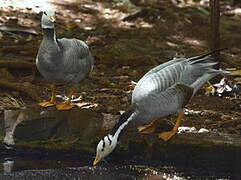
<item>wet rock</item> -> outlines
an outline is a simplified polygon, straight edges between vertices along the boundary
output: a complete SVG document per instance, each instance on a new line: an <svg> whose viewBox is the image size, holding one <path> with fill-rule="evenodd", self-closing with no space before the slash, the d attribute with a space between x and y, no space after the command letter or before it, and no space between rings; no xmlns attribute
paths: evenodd
<svg viewBox="0 0 241 180"><path fill-rule="evenodd" d="M16 140L18 145L23 145L31 147L36 146L54 148L66 148L71 147L74 143L87 144L87 147L97 137L101 134L102 117L103 116L89 109L85 109L75 108L69 111L57 111L55 107L49 108L42 108L37 105L33 105L25 109L19 110L5 110L4 115L5 129L6 133L3 142L9 145L14 145ZM59 147L54 145L54 144L61 144Z"/></svg>
<svg viewBox="0 0 241 180"><path fill-rule="evenodd" d="M30 149L43 148L49 151L58 150L74 150L94 154L97 142L119 121L117 115L113 115L106 113L99 114L94 108L85 109L77 108L67 111L59 111L54 107L46 108L42 108L37 105L33 105L24 109L16 110L5 110L4 115L4 124L0 117L2 129L6 132L5 137L3 142L8 145L14 145L17 152L19 147L26 147ZM236 163L232 159L241 156L241 139L239 135L224 134L211 131L212 132L199 133L195 132L183 133L178 134L166 143L158 138L158 132L148 135L138 133L136 129L128 129L120 139L119 144L113 153L113 157L128 157L139 158L147 160L153 159L157 160L182 162L187 160L196 163L202 162L203 164L218 161L228 163ZM159 130L166 131L172 129L173 125L168 125L168 121L161 121ZM41 149L39 153L44 152ZM241 160L236 162L240 164Z"/></svg>

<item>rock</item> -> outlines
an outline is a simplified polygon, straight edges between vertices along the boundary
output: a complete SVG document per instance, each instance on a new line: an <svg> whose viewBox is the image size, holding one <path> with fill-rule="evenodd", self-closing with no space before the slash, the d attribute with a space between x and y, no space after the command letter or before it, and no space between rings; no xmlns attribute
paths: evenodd
<svg viewBox="0 0 241 180"><path fill-rule="evenodd" d="M86 109L74 108L68 111L57 111L55 107L43 108L37 105L33 105L24 109L12 110L5 110L4 115L4 126L0 117L0 124L6 132L4 140L4 143L8 145L14 145L16 153L18 148L25 147L23 153L30 152L26 149L31 149L42 148L38 153L42 153L47 151L62 150L68 151L72 150L94 154L96 145L101 138L118 122L117 117L110 114L100 114L93 108ZM195 163L201 162L203 165L214 162L236 163L241 165L238 159L234 162L235 157L241 157L241 137L238 135L224 134L212 132L200 133L196 133L195 129L190 128L189 134L184 132L176 135L170 141L166 142L160 140L156 134L152 134L148 135L140 134L134 129L130 129L124 133L120 139L119 144L113 153L113 157L128 157L139 158L147 160L151 159L176 162L191 161ZM168 121L161 121L160 129L166 125ZM171 129L173 127L169 125L167 128ZM0 156L3 151L1 149Z"/></svg>
<svg viewBox="0 0 241 180"><path fill-rule="evenodd" d="M58 148L58 146L55 147L53 142L58 141L60 145L59 148L66 147L64 148L69 148L76 142L89 145L101 133L102 119L103 119L101 115L93 111L86 109L75 108L69 111L58 111L53 107L45 109L40 107L36 104L25 109L19 110L5 110L4 114L5 128L6 133L5 135L4 142L8 145L14 145L14 141L17 141L16 145L22 145L30 147L37 146L41 147ZM53 147L50 145L53 144ZM40 143L44 141L44 143Z"/></svg>

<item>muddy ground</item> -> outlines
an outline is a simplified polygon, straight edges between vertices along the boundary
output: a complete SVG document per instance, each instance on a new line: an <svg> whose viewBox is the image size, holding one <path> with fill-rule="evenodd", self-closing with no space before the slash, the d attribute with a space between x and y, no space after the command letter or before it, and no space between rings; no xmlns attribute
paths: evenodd
<svg viewBox="0 0 241 180"><path fill-rule="evenodd" d="M209 10L208 6L197 1L181 1L177 3L162 1L150 3L140 3L134 4L125 2L105 0L61 1L42 1L35 4L31 1L1 1L0 17L0 109L18 108L35 103L42 100L48 100L50 95L48 84L31 64L35 62L37 51L42 38L40 26L41 11L46 6L53 6L57 13L57 22L56 27L57 37L77 38L87 42L96 60L94 69L90 77L81 83L77 95L82 98L79 104L80 108L91 108L102 113L105 118L114 118L129 107L131 100L131 94L136 82L151 68L175 57L189 57L208 52L210 35L209 20ZM229 133L241 134L241 105L240 94L224 96L205 96L205 90L201 89L187 106L186 119L183 125L191 127L202 128ZM241 69L241 59L240 55L241 41L240 31L241 27L241 16L240 9L227 3L221 5L221 46L230 48L222 52L221 57L219 67L224 69L229 68ZM61 95L68 94L70 88L61 84L56 92ZM175 115L167 118L169 123L175 123ZM220 82L222 75L211 81L211 83ZM239 77L228 77L232 80L236 78L236 83L240 83ZM31 63L28 65L21 65L21 62ZM6 64L1 62L14 62Z"/></svg>

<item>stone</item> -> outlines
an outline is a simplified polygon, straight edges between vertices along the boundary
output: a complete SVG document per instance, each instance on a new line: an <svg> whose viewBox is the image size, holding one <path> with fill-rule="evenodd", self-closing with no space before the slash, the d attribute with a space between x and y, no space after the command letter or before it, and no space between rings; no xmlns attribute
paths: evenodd
<svg viewBox="0 0 241 180"><path fill-rule="evenodd" d="M74 150L80 152L94 155L97 144L101 138L109 132L118 121L118 117L110 114L101 114L93 108L86 109L74 108L68 111L58 111L55 107L43 108L37 105L33 105L24 109L4 110L4 121L0 119L0 127L6 132L3 142L14 147L14 152L18 152L18 154L24 153L28 154L32 152L39 153L54 152L57 150L68 152ZM130 155L136 158L148 160L154 159L156 160L177 162L190 161L197 163L201 162L204 165L213 162L235 163L241 165L239 161L233 162L233 158L241 156L241 137L238 135L224 134L211 131L210 132L200 133L191 132L187 133L184 132L176 135L169 141L165 142L158 138L158 132L151 134L139 134L135 128L126 130L120 138L117 148L114 151L112 157L130 157ZM173 125L167 125L168 121L161 120L159 130L166 131L171 130ZM4 154L4 150L0 147L0 156Z"/></svg>
<svg viewBox="0 0 241 180"><path fill-rule="evenodd" d="M37 105L33 105L24 109L18 110L5 110L4 115L5 129L6 133L3 142L9 145L14 145L16 140L18 145L22 144L32 147L34 143L38 142L37 146L41 146L39 142L42 141L47 141L41 145L47 144L53 140L56 139L62 143L59 144L66 144L66 147L72 143L69 141L77 141L81 144L88 144L96 138L101 131L102 115L95 112L89 109L85 109L75 108L69 111L58 111L55 107L47 108L42 108ZM51 145L47 146L51 148ZM56 146L53 147L57 148Z"/></svg>

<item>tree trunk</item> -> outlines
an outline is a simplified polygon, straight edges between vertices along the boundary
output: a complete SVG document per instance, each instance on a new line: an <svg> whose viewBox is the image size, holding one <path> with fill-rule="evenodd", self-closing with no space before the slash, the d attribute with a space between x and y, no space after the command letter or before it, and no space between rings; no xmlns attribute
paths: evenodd
<svg viewBox="0 0 241 180"><path fill-rule="evenodd" d="M212 50L219 49L220 47L220 32L219 28L220 20L220 4L219 0L210 0L210 4L211 14L210 18L211 24L211 36L210 41L211 39L210 45L210 49ZM220 58L220 54L221 53L217 52L213 54L213 56L215 59L219 59Z"/></svg>

